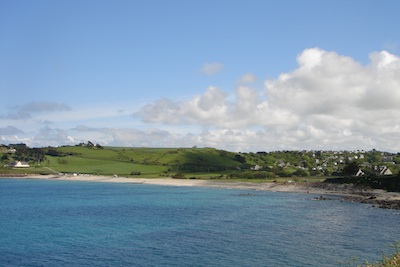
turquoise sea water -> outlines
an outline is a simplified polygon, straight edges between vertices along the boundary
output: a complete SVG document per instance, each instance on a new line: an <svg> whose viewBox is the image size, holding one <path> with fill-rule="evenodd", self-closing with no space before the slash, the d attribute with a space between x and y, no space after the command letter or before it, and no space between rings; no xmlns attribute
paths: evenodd
<svg viewBox="0 0 400 267"><path fill-rule="evenodd" d="M391 253L390 245L400 239L400 215L397 211L379 209L363 204L335 201L312 201L313 195L301 194L191 187L171 187L150 185L18 179L0 179L0 266L343 266L339 262L357 258L374 262L382 258L382 252Z"/></svg>

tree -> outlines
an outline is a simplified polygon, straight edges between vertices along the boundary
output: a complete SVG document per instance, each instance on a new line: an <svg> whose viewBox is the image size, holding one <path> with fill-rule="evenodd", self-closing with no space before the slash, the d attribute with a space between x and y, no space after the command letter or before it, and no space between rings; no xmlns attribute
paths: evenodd
<svg viewBox="0 0 400 267"><path fill-rule="evenodd" d="M1 161L3 161L8 160L8 156L5 154L3 154L2 158L1 156Z"/></svg>
<svg viewBox="0 0 400 267"><path fill-rule="evenodd" d="M343 171L343 175L355 175L359 169L360 167L358 163L354 161L352 161L348 163L344 166Z"/></svg>
<svg viewBox="0 0 400 267"><path fill-rule="evenodd" d="M293 175L298 176L305 177L309 176L309 174L306 170L298 169L293 173Z"/></svg>
<svg viewBox="0 0 400 267"><path fill-rule="evenodd" d="M237 153L234 157L234 160L240 162L240 163L244 163L246 161L245 158L238 154Z"/></svg>

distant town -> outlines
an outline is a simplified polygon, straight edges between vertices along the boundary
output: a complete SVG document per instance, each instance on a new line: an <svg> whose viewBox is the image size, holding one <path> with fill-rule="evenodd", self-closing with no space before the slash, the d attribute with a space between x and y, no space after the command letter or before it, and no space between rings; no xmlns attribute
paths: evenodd
<svg viewBox="0 0 400 267"><path fill-rule="evenodd" d="M370 151L359 150L353 151L335 151L329 150L325 151L319 150L287 151L265 152L247 153L255 164L252 168L254 170L273 170L273 172L283 177L292 175L301 176L324 176L347 175L353 176L376 175L390 175L399 173L400 169L400 153L396 153L382 152L374 149Z"/></svg>

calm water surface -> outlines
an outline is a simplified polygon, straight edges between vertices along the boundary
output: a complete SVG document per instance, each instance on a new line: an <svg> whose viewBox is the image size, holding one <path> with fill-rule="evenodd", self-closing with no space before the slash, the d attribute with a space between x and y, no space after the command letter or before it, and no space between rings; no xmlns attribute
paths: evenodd
<svg viewBox="0 0 400 267"><path fill-rule="evenodd" d="M354 258L360 258L359 265L365 260L374 262L381 259L382 252L391 253L390 245L400 239L400 214L396 211L379 209L363 204L335 201L312 201L313 195L192 187L170 187L150 185L40 180L18 179L0 179L0 266L297 266L343 266L340 261L345 262Z"/></svg>

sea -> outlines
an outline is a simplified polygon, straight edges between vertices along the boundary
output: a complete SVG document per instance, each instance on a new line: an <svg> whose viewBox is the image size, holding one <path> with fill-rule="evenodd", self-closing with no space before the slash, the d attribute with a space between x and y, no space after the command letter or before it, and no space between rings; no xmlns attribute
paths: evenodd
<svg viewBox="0 0 400 267"><path fill-rule="evenodd" d="M383 255L390 255L395 250L390 246L400 240L400 211L379 209L370 205L337 200L317 201L314 195L249 190L193 187L164 186L140 184L2 178L0 182L0 266L287 266L353 266L381 260Z"/></svg>

